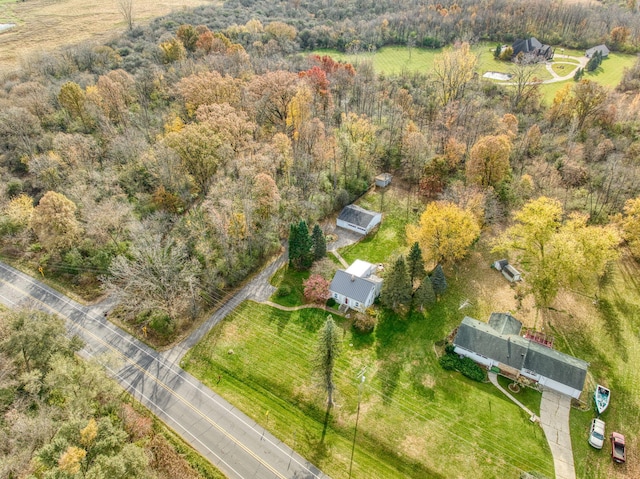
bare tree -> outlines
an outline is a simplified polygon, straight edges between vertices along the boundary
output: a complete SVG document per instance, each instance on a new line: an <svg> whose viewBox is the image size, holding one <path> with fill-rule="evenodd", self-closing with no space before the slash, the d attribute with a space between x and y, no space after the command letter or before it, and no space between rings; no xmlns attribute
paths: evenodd
<svg viewBox="0 0 640 479"><path fill-rule="evenodd" d="M126 23L129 31L133 29L133 0L118 0L118 8L124 19Z"/></svg>

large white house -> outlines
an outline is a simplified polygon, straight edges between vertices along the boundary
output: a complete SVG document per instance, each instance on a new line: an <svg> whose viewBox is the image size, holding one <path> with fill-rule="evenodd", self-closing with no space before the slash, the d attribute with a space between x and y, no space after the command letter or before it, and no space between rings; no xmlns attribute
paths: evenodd
<svg viewBox="0 0 640 479"><path fill-rule="evenodd" d="M377 266L361 260L357 260L345 270L338 270L335 275L329 288L332 298L343 307L347 309L354 309L363 312L372 305L376 297L380 294L382 283L382 279L373 274L377 271Z"/></svg>
<svg viewBox="0 0 640 479"><path fill-rule="evenodd" d="M493 312L487 324L469 317L464 318L453 341L455 352L489 368L496 367L502 372L512 376L523 376L536 382L545 387L578 399L585 384L588 363L582 360L555 350L542 344L520 336L522 324L510 314Z"/></svg>
<svg viewBox="0 0 640 479"><path fill-rule="evenodd" d="M351 204L345 207L341 212L337 219L337 226L365 235L381 222L382 214L373 211L367 210L359 206Z"/></svg>

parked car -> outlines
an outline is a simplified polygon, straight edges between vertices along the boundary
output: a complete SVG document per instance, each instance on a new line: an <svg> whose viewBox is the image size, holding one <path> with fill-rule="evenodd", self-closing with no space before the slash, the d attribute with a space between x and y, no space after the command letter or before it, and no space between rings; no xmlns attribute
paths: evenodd
<svg viewBox="0 0 640 479"><path fill-rule="evenodd" d="M590 432L588 441L591 446L597 449L602 449L604 444L605 436L605 422L597 418L593 418L591 425Z"/></svg>
<svg viewBox="0 0 640 479"><path fill-rule="evenodd" d="M623 435L617 432L613 432L610 437L611 441L611 445L612 449L611 454L613 461L617 463L624 463L626 459L625 444L625 439Z"/></svg>

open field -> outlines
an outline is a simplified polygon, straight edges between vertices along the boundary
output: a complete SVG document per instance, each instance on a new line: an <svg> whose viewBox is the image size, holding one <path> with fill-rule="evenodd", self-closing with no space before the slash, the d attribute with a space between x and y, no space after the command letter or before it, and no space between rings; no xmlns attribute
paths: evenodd
<svg viewBox="0 0 640 479"><path fill-rule="evenodd" d="M366 368L352 478L495 477L517 477L520 470L537 470L552 478L553 468L550 453L541 429L529 421L525 413L499 393L493 386L469 381L460 374L444 371L437 362L435 347L461 320L465 314L484 319L494 308L514 311L517 307L512 289L502 276L489 268L488 245L483 242L462 266L446 270L450 288L441 301L428 312L403 319L386 312L379 313L377 331L369 335L354 333L347 319L335 318L343 328L343 352L336 366L337 397L324 443L320 442L325 414L322 392L314 385L312 360L317 334L327 314L323 310L307 309L290 313L247 301L203 340L183 361L184 367L311 460L334 478L347 478L358 400L357 373ZM401 191L387 190L384 199L387 228L380 228L369 241L362 241L342 254L377 262L404 248L404 230L407 216L396 214L406 208ZM363 197L362 205L381 205L379 191ZM524 401L534 402L539 393L526 391ZM470 297L473 303L463 311L459 311L460 304ZM534 322L535 314L522 313L527 322ZM492 298L474 299L488 293ZM418 216L411 209L410 221Z"/></svg>
<svg viewBox="0 0 640 479"><path fill-rule="evenodd" d="M32 54L49 51L64 45L71 45L89 41L94 42L104 41L115 33L124 31L125 23L122 14L118 11L118 1L100 2L85 0L32 0L21 2L13 0L0 0L0 23L15 23L17 26L0 34L0 70L6 71L18 66L21 58ZM193 7L211 2L211 0L133 0L134 23L144 23L155 17L167 14L175 10Z"/></svg>
<svg viewBox="0 0 640 479"><path fill-rule="evenodd" d="M367 60L372 61L375 70L389 74L398 74L404 71L411 72L419 71L427 74L431 70L434 57L443 49L425 49L401 47L386 47L372 53L361 53L357 55L349 55L331 50L318 50L313 53L324 55L329 55L336 59L351 62L356 66L360 62ZM632 66L636 60L636 55L612 53L604 60L601 67L593 72L586 72L584 78L596 81L604 86L615 88L622 78L624 69ZM473 46L473 51L479 55L477 70L480 76L489 71L508 73L511 68L511 64L507 62L496 61L493 57L492 50L495 45L487 42ZM573 79L567 81L542 85L543 98L547 105L551 104L556 92L568 83L572 83ZM552 66L558 75L566 75L571 70L571 66L559 63ZM544 81L553 77L541 64L536 75ZM579 57L584 55L583 51L562 49L562 54ZM576 60L562 58L557 62L578 62Z"/></svg>

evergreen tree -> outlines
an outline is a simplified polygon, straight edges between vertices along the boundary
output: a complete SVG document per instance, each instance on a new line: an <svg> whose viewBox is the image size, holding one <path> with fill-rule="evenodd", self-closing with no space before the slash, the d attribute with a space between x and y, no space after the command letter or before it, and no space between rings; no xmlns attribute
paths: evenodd
<svg viewBox="0 0 640 479"><path fill-rule="evenodd" d="M322 230L318 224L316 224L313 229L312 235L313 249L313 257L314 261L324 258L326 255L326 241L325 236Z"/></svg>
<svg viewBox="0 0 640 479"><path fill-rule="evenodd" d="M300 243L298 237L298 225L293 222L290 226L290 231L288 243L289 245L288 251L289 259L289 266L292 266L296 263L300 256Z"/></svg>
<svg viewBox="0 0 640 479"><path fill-rule="evenodd" d="M445 276L442 268L440 264L438 264L431 274L431 280L434 292L438 298L445 292L447 288L447 284Z"/></svg>
<svg viewBox="0 0 640 479"><path fill-rule="evenodd" d="M333 380L333 373L336 360L340 353L341 349L339 330L330 314L324 325L318 334L318 340L315 359L316 373L321 379L321 385L327 394L327 403L330 408L333 404L333 392L335 386Z"/></svg>
<svg viewBox="0 0 640 479"><path fill-rule="evenodd" d="M494 58L499 59L501 53L502 47L499 43L494 50Z"/></svg>
<svg viewBox="0 0 640 479"><path fill-rule="evenodd" d="M381 294L381 301L388 307L395 310L402 306L409 306L411 301L412 287L405 263L404 257L400 256L390 270L383 284Z"/></svg>
<svg viewBox="0 0 640 479"><path fill-rule="evenodd" d="M289 264L297 269L302 270L309 269L313 262L313 253L312 249L313 245L313 241L309 233L306 221L302 220L297 225L292 223L290 227L289 246Z"/></svg>
<svg viewBox="0 0 640 479"><path fill-rule="evenodd" d="M580 68L578 68L575 73L574 76L574 81L580 81L580 80L584 75L584 69Z"/></svg>
<svg viewBox="0 0 640 479"><path fill-rule="evenodd" d="M414 293L413 300L412 304L414 308L418 308L422 311L426 305L432 304L436 301L436 297L430 277L426 274L420 285Z"/></svg>
<svg viewBox="0 0 640 479"><path fill-rule="evenodd" d="M422 251L417 241L412 246L409 254L407 260L407 265L410 278L411 285L413 286L414 280L425 276L426 272L424 268L424 263L422 255Z"/></svg>

